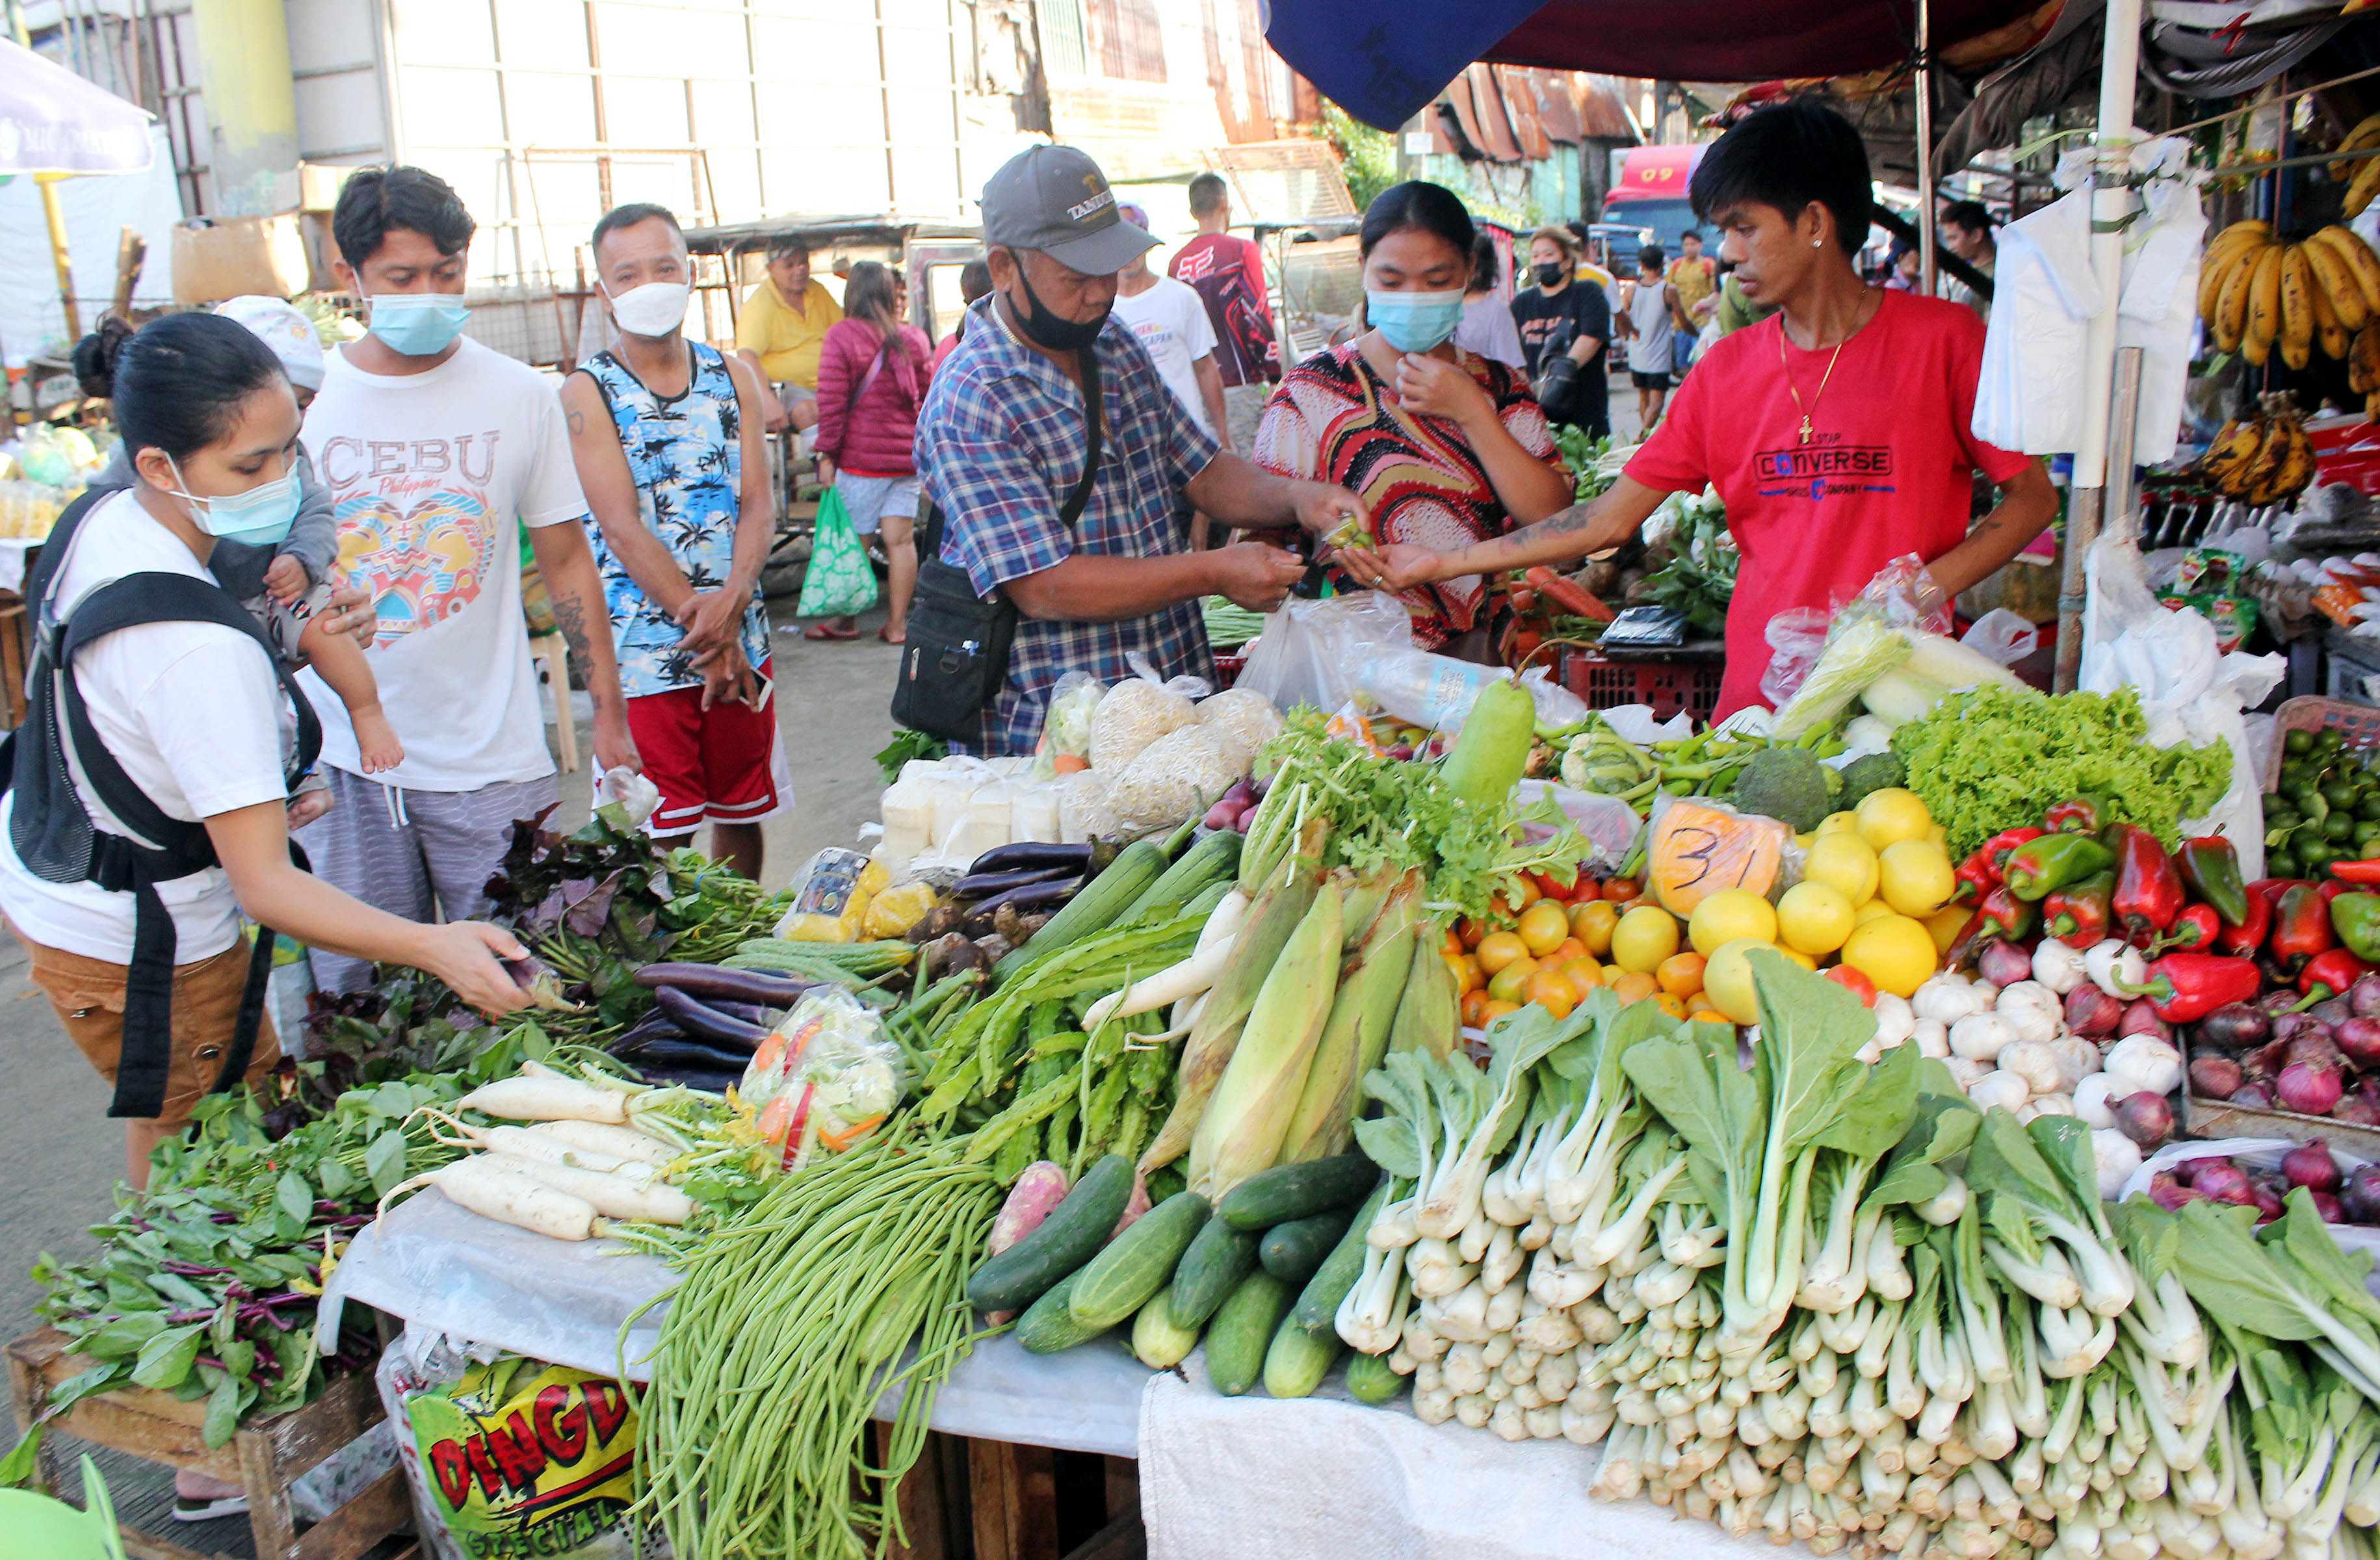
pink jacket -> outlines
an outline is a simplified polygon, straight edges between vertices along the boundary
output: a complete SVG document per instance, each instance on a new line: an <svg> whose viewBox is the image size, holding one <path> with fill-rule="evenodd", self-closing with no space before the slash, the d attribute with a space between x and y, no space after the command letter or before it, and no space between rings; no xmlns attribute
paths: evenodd
<svg viewBox="0 0 2380 1560"><path fill-rule="evenodd" d="M817 393L820 414L814 450L856 476L911 476L916 470L913 449L916 422L930 379L931 341L915 326L899 327L907 352L885 351L884 337L867 320L845 320L832 326L823 340ZM859 393L880 352L884 363L863 393Z"/></svg>

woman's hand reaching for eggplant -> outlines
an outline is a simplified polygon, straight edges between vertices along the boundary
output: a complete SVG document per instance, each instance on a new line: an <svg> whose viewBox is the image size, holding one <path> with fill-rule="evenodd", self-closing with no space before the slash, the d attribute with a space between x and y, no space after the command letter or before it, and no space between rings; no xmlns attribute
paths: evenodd
<svg viewBox="0 0 2380 1560"><path fill-rule="evenodd" d="M492 1019L540 1003L538 996L529 984L516 975L516 969L533 978L543 967L516 937L500 928L475 921L421 926L422 946L416 957L406 961L439 978L472 1007Z"/></svg>

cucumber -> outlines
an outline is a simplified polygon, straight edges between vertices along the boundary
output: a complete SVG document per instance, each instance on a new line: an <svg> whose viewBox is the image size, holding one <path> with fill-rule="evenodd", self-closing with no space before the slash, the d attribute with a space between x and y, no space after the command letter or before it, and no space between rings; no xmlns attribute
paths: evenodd
<svg viewBox="0 0 2380 1560"><path fill-rule="evenodd" d="M1212 881L1234 881L1245 837L1233 830L1217 829L1196 841L1160 877L1152 882L1115 918L1114 925L1130 925L1158 905L1186 903Z"/></svg>
<svg viewBox="0 0 2380 1560"><path fill-rule="evenodd" d="M1210 1212L1204 1197L1185 1191L1148 1212L1097 1253L1083 1270L1069 1306L1078 1324L1104 1330L1136 1312L1168 1283L1184 1252Z"/></svg>
<svg viewBox="0 0 2380 1560"><path fill-rule="evenodd" d="M1028 1237L982 1264L968 1280L967 1301L979 1312L1018 1311L1034 1302L1061 1279L1087 1264L1108 1240L1130 1196L1133 1178L1130 1160L1111 1154L1096 1163Z"/></svg>
<svg viewBox="0 0 2380 1560"><path fill-rule="evenodd" d="M1028 1308L1016 1324L1016 1336L1026 1351L1038 1354L1055 1353L1090 1340L1108 1330L1106 1326L1088 1326L1079 1322L1072 1315L1069 1300L1081 1276L1079 1272L1064 1276Z"/></svg>
<svg viewBox="0 0 2380 1560"><path fill-rule="evenodd" d="M1290 1285L1302 1285L1317 1272L1351 1227L1355 1209L1344 1207L1278 1225L1265 1234L1258 1246L1258 1257L1265 1269Z"/></svg>
<svg viewBox="0 0 2380 1560"><path fill-rule="evenodd" d="M1203 1325L1258 1261L1258 1237L1233 1229L1219 1215L1210 1215L1186 1250L1175 1270L1172 1282L1174 1316L1188 1324Z"/></svg>
<svg viewBox="0 0 2380 1560"><path fill-rule="evenodd" d="M1336 1310L1361 1276L1367 1250L1366 1234L1388 1198L1390 1184L1384 1180L1362 1205L1336 1247L1307 1282L1295 1305L1294 1314L1297 1324L1312 1334L1334 1333Z"/></svg>
<svg viewBox="0 0 2380 1560"><path fill-rule="evenodd" d="M1362 1153L1352 1153L1320 1160L1277 1166L1243 1180L1223 1197L1218 1210L1235 1229L1259 1231L1355 1202L1372 1190L1378 1179L1378 1168Z"/></svg>
<svg viewBox="0 0 2380 1560"><path fill-rule="evenodd" d="M1209 1379L1216 1391L1226 1396L1243 1396L1256 1384L1263 1371L1267 1352L1293 1296L1289 1287L1259 1268L1246 1276L1218 1311L1207 1332L1206 1360Z"/></svg>
<svg viewBox="0 0 2380 1560"><path fill-rule="evenodd" d="M1170 1285L1141 1308L1132 1329L1132 1351L1140 1362L1154 1369L1168 1369L1181 1362L1197 1344L1201 1330L1196 1324L1185 1324L1170 1307L1174 1289Z"/></svg>
<svg viewBox="0 0 2380 1560"><path fill-rule="evenodd" d="M1384 1406L1394 1401L1405 1389L1408 1381L1390 1367L1388 1356L1355 1354L1349 1360L1344 1381L1351 1396L1368 1405Z"/></svg>
<svg viewBox="0 0 2380 1560"><path fill-rule="evenodd" d="M1268 1393L1276 1399L1309 1397L1345 1348L1335 1334L1318 1338L1284 1317L1273 1335L1266 1353L1262 1378Z"/></svg>
<svg viewBox="0 0 2380 1560"><path fill-rule="evenodd" d="M1105 869L1083 888L1028 940L1002 958L993 967L994 982L1004 982L1049 953L1117 925L1120 913L1155 882L1167 867L1163 848L1154 840L1141 839L1125 847Z"/></svg>

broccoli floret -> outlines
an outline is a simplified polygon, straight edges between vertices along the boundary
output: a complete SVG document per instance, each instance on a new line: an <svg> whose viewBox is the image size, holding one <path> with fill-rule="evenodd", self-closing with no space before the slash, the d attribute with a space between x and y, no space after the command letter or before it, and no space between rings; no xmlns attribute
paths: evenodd
<svg viewBox="0 0 2380 1560"><path fill-rule="evenodd" d="M1844 810L1855 808L1874 791L1903 787L1907 780L1905 766L1898 756L1888 752L1863 756L1842 768L1842 792L1836 805Z"/></svg>
<svg viewBox="0 0 2380 1560"><path fill-rule="evenodd" d="M1741 771L1730 800L1739 809L1779 819L1798 833L1813 829L1832 809L1823 767L1813 753L1795 747L1778 747L1757 753Z"/></svg>

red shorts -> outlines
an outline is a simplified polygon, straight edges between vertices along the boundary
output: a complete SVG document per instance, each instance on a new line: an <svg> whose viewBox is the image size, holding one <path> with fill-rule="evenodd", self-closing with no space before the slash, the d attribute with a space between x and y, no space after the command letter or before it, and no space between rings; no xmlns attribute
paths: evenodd
<svg viewBox="0 0 2380 1560"><path fill-rule="evenodd" d="M690 832L705 820L732 824L755 823L786 810L792 803L792 788L778 726L773 693L758 712L740 703L715 704L704 711L699 686L627 699L628 728L644 764L644 774L661 791L661 803L646 827L656 836L670 837ZM763 680L771 674L766 661L757 671Z"/></svg>

